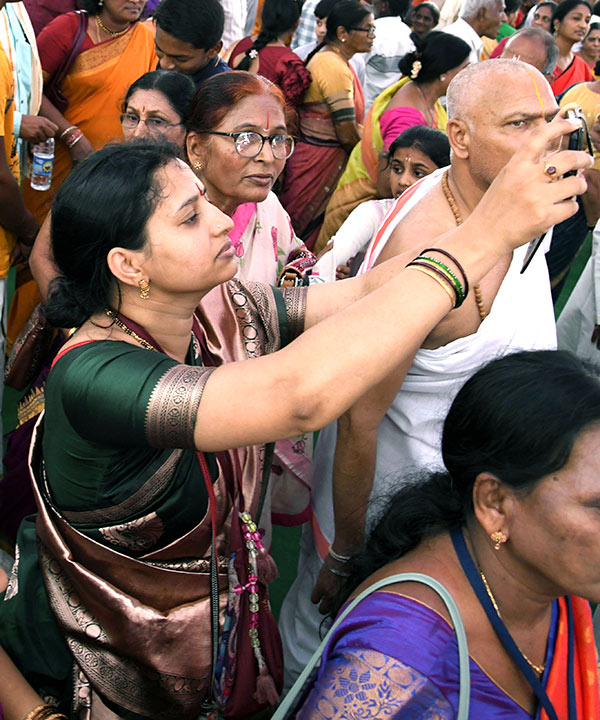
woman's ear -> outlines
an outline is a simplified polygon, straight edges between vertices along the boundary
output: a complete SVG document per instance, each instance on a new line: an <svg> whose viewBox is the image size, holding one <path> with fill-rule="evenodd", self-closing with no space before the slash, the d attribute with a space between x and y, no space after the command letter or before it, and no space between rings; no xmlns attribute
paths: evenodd
<svg viewBox="0 0 600 720"><path fill-rule="evenodd" d="M513 497L512 491L497 477L490 473L484 472L477 475L473 488L473 505L475 517L488 536L495 534L502 533L504 537L503 543L508 538L509 532L509 515Z"/></svg>
<svg viewBox="0 0 600 720"><path fill-rule="evenodd" d="M134 252L120 247L111 248L107 256L107 264L110 271L119 283L136 288L141 280L148 280L142 269L142 260L139 251Z"/></svg>
<svg viewBox="0 0 600 720"><path fill-rule="evenodd" d="M338 25L336 32L337 38L341 43L345 43L348 38L349 34L347 30L341 24L339 27Z"/></svg>
<svg viewBox="0 0 600 720"><path fill-rule="evenodd" d="M205 165L206 155L207 151L205 141L201 138L199 134L194 131L189 131L186 137L186 149L189 165L195 170L200 170Z"/></svg>

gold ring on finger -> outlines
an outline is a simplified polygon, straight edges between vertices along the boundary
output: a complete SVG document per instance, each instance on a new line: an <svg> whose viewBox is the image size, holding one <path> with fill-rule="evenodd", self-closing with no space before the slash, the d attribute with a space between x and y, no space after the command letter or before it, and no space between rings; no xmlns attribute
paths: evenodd
<svg viewBox="0 0 600 720"><path fill-rule="evenodd" d="M558 171L555 165L547 162L544 167L544 172L549 178L551 182L555 182L558 178Z"/></svg>

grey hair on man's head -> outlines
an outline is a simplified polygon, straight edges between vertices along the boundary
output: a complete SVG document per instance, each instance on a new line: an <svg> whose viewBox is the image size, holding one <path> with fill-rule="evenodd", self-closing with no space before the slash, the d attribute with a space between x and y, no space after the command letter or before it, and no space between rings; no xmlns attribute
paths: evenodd
<svg viewBox="0 0 600 720"><path fill-rule="evenodd" d="M509 37L507 45L515 39L520 38L528 38L538 40L545 45L546 57L546 64L542 71L544 75L551 75L556 65L559 53L558 47L554 39L550 33L543 29L538 27L524 27Z"/></svg>
<svg viewBox="0 0 600 720"><path fill-rule="evenodd" d="M498 0L464 0L459 16L459 17L467 20L475 17L481 9L490 9L497 4Z"/></svg>

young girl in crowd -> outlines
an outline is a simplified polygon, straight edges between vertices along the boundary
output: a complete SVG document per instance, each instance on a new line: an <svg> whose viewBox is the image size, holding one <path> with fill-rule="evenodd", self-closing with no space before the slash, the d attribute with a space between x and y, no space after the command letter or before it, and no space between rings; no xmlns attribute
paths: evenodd
<svg viewBox="0 0 600 720"><path fill-rule="evenodd" d="M438 168L447 166L450 161L450 146L445 133L423 126L415 126L401 133L391 145L388 152L384 154L387 165L380 171L378 185L380 199L371 200L363 203L353 210L340 229L331 239L313 271L326 281L330 281L343 279L351 274L350 260L356 259L352 266L356 270L364 252L394 201L398 197L409 187Z"/></svg>

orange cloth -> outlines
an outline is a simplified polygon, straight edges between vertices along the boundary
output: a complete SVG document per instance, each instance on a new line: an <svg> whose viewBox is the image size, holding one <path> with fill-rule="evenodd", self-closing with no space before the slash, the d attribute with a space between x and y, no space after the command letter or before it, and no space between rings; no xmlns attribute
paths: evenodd
<svg viewBox="0 0 600 720"><path fill-rule="evenodd" d="M19 161L13 129L14 125L14 87L12 70L7 56L0 45L0 109L0 133L3 137L3 141L6 158L11 172L17 184L20 182ZM0 278L5 278L11 266L11 255L14 248L15 238L13 234L6 231L0 225Z"/></svg>
<svg viewBox="0 0 600 720"><path fill-rule="evenodd" d="M580 720L597 720L600 715L597 668L597 656L594 639L590 604L585 600L575 596L571 596L574 626L574 670L577 711L574 715ZM567 607L565 599L560 597L558 626L552 665L546 685L546 691L560 720L568 718L567 676L568 672L568 628ZM546 711L541 710L540 720L549 720Z"/></svg>
<svg viewBox="0 0 600 720"><path fill-rule="evenodd" d="M258 0L256 12L256 18L252 34L253 37L257 36L260 32L262 28L262 11L264 4L264 0Z"/></svg>
<svg viewBox="0 0 600 720"><path fill-rule="evenodd" d="M554 80L551 84L551 88L555 96L558 96L575 84L581 82L590 82L594 80L592 72L588 66L578 55L574 54L572 61L564 71L560 69L557 65L553 72L553 76Z"/></svg>
<svg viewBox="0 0 600 720"><path fill-rule="evenodd" d="M152 31L144 24L138 23L125 35L83 51L77 58L62 86L62 90L69 103L64 115L71 125L78 125L95 149L99 149L112 139L123 139L119 118L122 101L129 86L144 73L156 68L157 60L154 50L154 37ZM23 189L26 204L41 225L49 211L56 193L72 169L71 157L64 143L58 141L56 145L52 185L49 191L33 191L27 183Z"/></svg>

